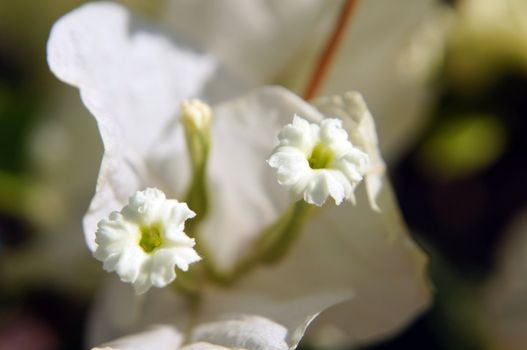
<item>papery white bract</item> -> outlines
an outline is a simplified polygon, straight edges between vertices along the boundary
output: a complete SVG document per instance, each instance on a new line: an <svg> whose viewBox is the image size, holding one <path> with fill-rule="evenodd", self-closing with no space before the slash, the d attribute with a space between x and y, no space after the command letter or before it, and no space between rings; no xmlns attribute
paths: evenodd
<svg viewBox="0 0 527 350"><path fill-rule="evenodd" d="M186 34L200 44L202 48L220 58L227 68L251 87L277 82L297 93L303 92L314 69L322 48L330 36L342 8L342 1L299 0L294 2L275 0L264 2L257 0L211 2L207 0L172 0L167 2L168 8L163 17L175 30ZM350 89L361 91L368 99L368 104L373 111L383 136L380 145L384 157L391 161L402 155L406 147L411 144L425 123L424 112L430 103L431 87L422 79L408 79L397 62L401 52L420 23L444 7L443 2L434 0L399 0L396 7L391 0L369 0L358 3L351 24L346 27L341 44L320 91L320 96L334 95ZM199 13L201 19L198 26L190 13Z"/></svg>
<svg viewBox="0 0 527 350"><path fill-rule="evenodd" d="M393 334L427 305L429 293L425 276L426 258L408 235L387 181L383 176L382 160L376 158L375 130L370 117L357 98L331 98L326 101L326 113L322 113L295 95L282 88L267 87L213 107L214 115L210 127L212 148L209 156L207 177L210 197L210 211L199 224L199 243L208 254L207 261L222 272L227 271L250 249L260 232L278 219L289 205L287 192L277 183L275 171L264 162L275 145L276 136L296 112L310 123L320 124L328 115L340 117L353 144L366 150L373 165L382 170L363 175L378 178L380 187L375 187L371 194L381 211L374 211L365 200L359 200L353 209L349 203L325 208L310 219L300 237L284 259L274 266L253 270L230 288L215 288L207 284L200 291L200 311L196 316L200 323L216 321L230 314L250 314L268 318L285 326L288 330L287 343L290 347L298 343L309 322L321 311L342 302L342 315L336 323L350 339L362 342ZM100 343L163 321L183 327L189 319L188 300L166 288L152 290L145 299L146 307L134 301L129 289L121 283L111 283L94 312L98 316L93 324L91 339ZM101 179L105 186L120 186L114 177ZM157 139L159 146L171 141L162 134ZM146 179L153 184L159 181L153 176ZM116 155L106 152L105 157L109 160ZM91 211L87 216L97 216L98 212ZM363 322L366 314L372 322ZM150 162L151 167L164 165ZM359 198L366 194L356 191ZM392 286L388 292L385 285Z"/></svg>
<svg viewBox="0 0 527 350"><path fill-rule="evenodd" d="M286 350L291 349L286 341L287 335L287 330L284 326L266 318L250 315L233 315L227 318L214 322L208 322L196 325L191 335L186 337L181 330L173 325L160 325L151 327L145 331L114 340L100 347L95 348L92 350L141 350L145 349L166 350L232 350L236 349L265 350Z"/></svg>
<svg viewBox="0 0 527 350"><path fill-rule="evenodd" d="M166 288L153 290L138 303L129 287L111 280L95 307L90 339L99 343L160 323L167 323L188 330L190 321L197 325L219 321L227 314L248 314L266 318L287 328L287 346L293 347L297 345L310 321L319 313L341 302L346 302L340 310L346 314L345 322L337 322L353 341L363 342L392 334L403 326L428 304L429 295L425 277L426 257L410 238L399 216L388 182L382 180L383 166L380 171L367 173L364 177L378 180L368 193L380 205L381 213L375 212L361 200L352 211L347 204L329 207L313 217L285 259L275 266L256 269L229 288L216 288L208 284L199 290L199 311L192 309L188 299ZM160 35L133 25L121 7L98 2L81 7L55 24L48 48L51 66L56 75L80 89L85 102L97 119L105 149L96 193L84 221L86 239L91 250L95 250L96 223L111 211L125 206L129 195L146 186L157 186L173 197L183 197L190 181L188 155L183 130L176 111L182 99L200 95L200 89L207 85L208 59L195 73L199 76L182 90L173 88L172 79L179 81L179 75L194 76L191 63L198 62L199 55L182 55L175 42L160 41ZM210 122L210 151L208 155L206 176L209 210L194 232L207 255L207 262L221 273L229 273L250 250L263 230L273 224L288 207L287 193L276 181L275 171L264 162L275 145L276 135L296 112L311 123L319 123L326 117L338 114L322 112L285 89L266 87L214 107L214 117ZM374 124L356 99L345 99L342 105L332 97L324 107L336 107L353 144L361 147L375 165L384 163L374 157L378 152ZM112 43L108 43L105 37L115 32L119 34ZM165 84L150 80L154 77L169 79ZM137 38L144 39L143 46L137 47ZM106 66L107 57L118 57ZM109 75L116 84L106 85ZM151 50L142 49L152 41ZM137 94L137 86L146 87ZM129 72L142 72L137 77ZM93 30L104 26L105 31ZM356 141L364 140L366 147Z"/></svg>
<svg viewBox="0 0 527 350"><path fill-rule="evenodd" d="M195 213L189 209L187 205L172 199L166 199L165 194L156 188L149 188L143 191L139 191L130 197L129 202L120 212L114 211L109 216L99 222L95 240L97 246L93 256L103 262L105 270L109 272L116 271L123 282L133 283L137 294L145 293L152 285L159 287L163 287L172 282L176 277L174 266L184 271L188 270L188 265L201 259L193 248L196 242L183 232L185 220L194 217Z"/></svg>
<svg viewBox="0 0 527 350"><path fill-rule="evenodd" d="M296 114L292 123L285 126L279 134L279 145L268 160L270 166L277 169L279 183L289 188L292 195L295 199L303 198L306 202L320 206L324 204L328 196L332 197L337 205L341 204L343 200L354 201L354 190L356 186L362 179L362 170L368 162L368 155L352 145L348 138L347 132L343 129L341 119L323 119L319 125L310 123Z"/></svg>

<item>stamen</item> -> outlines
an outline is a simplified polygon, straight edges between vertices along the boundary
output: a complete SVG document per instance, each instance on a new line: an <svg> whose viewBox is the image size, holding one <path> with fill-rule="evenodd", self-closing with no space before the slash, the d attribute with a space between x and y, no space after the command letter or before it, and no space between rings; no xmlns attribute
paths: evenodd
<svg viewBox="0 0 527 350"><path fill-rule="evenodd" d="M146 253L150 253L161 246L163 243L161 236L160 230L158 225L154 225L147 227L141 227L141 239L139 242L139 244Z"/></svg>
<svg viewBox="0 0 527 350"><path fill-rule="evenodd" d="M311 155L308 159L309 164L312 169L321 169L325 168L329 165L333 158L333 154L330 149L329 149L319 142L313 149Z"/></svg>

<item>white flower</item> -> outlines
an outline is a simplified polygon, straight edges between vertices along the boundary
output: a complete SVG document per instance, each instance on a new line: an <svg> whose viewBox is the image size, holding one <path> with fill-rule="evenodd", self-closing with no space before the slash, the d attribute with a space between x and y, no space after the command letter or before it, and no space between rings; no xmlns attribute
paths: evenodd
<svg viewBox="0 0 527 350"><path fill-rule="evenodd" d="M425 275L426 257L410 238L400 216L388 182L383 180L383 162L378 153L376 134L371 116L358 99L346 95L325 100L317 109L285 89L266 87L213 107L214 115L210 123L210 151L207 164L208 213L199 223L199 243L207 253L207 263L226 274L251 250L261 233L281 216L289 206L288 193L277 183L274 171L265 162L275 145L276 135L296 112L311 123L319 123L328 116L339 116L352 143L368 154L371 166L364 172L367 194L378 203L381 213L375 212L361 200L352 211L349 204L325 208L310 220L296 243L284 260L274 266L256 269L229 288L216 288L207 284L200 289L199 308L193 309L188 299L166 288L151 290L139 303L128 286L110 280L95 307L90 339L105 341L152 324L169 323L181 329L187 329L191 320L197 324L220 321L225 314L242 314L259 316L283 325L287 330L287 346L295 347L310 321L321 312L341 302L338 311L346 316L334 321L353 342L366 342L398 331L429 303L429 294ZM177 47L177 41L167 42L156 30L141 28L120 6L97 2L79 8L56 23L48 44L50 65L57 76L80 89L84 101L97 120L105 148L96 192L84 221L86 241L92 252L96 247L95 234L97 222L110 212L125 205L131 193L148 186L156 186L173 198L181 198L191 181L188 151L176 111L181 101L193 93L199 97L207 85L208 60ZM207 72L199 70L195 82L185 77L188 89L177 90L178 75L189 74L189 59ZM153 50L143 50L136 46L139 37L142 46ZM321 113L334 108L338 113Z"/></svg>
<svg viewBox="0 0 527 350"><path fill-rule="evenodd" d="M344 200L355 202L353 192L356 186L362 179L362 171L368 160L368 155L352 145L348 138L347 132L343 129L341 119L323 119L319 125L310 123L295 114L292 124L286 125L279 133L279 144L268 161L271 167L278 169L278 183L289 188L292 195L295 199L302 198L308 203L321 206L330 195L338 206Z"/></svg>
<svg viewBox="0 0 527 350"><path fill-rule="evenodd" d="M147 291L153 285L157 287L163 287L172 282L176 277L174 266L184 271L188 270L188 265L201 260L194 249L195 241L187 236L183 231L185 220L194 217L195 213L189 209L187 205L172 199L166 199L165 194L156 188L149 188L143 191L139 191L131 196L128 203L120 212L114 211L107 218L100 220L95 236L96 248L94 252L94 257L103 262L104 269L109 272L116 271L123 282L133 283L136 293L141 294Z"/></svg>

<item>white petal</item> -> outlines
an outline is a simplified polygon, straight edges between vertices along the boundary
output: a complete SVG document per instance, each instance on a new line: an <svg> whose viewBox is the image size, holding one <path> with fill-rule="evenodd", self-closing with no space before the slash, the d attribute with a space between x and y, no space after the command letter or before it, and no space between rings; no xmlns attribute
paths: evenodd
<svg viewBox="0 0 527 350"><path fill-rule="evenodd" d="M84 5L61 18L53 26L47 48L49 66L60 79L79 88L83 102L97 120L105 149L105 155L101 165L96 195L91 204L89 213L84 220L86 239L91 250L95 249L94 236L96 222L114 207L122 207L129 194L142 187L147 187L143 182L150 166L141 157L154 145L159 149L163 149L163 135L176 114L181 100L197 94L204 85L214 68L214 63L208 57L191 52L176 45L175 41L155 28L143 24L131 16L124 7L113 3L99 2ZM172 148L172 156L177 159L182 149ZM172 179L176 190L183 185Z"/></svg>
<svg viewBox="0 0 527 350"><path fill-rule="evenodd" d="M319 171L314 173L307 186L304 193L304 200L308 203L316 205L320 207L324 204L329 194L329 177L325 171Z"/></svg>
<svg viewBox="0 0 527 350"><path fill-rule="evenodd" d="M367 204L359 200L356 206L343 205L326 210L314 218L307 227L306 236L294 250L285 265L278 269L284 273L283 278L290 278L294 272L298 275L307 274L313 279L309 282L323 285L326 290L340 290L348 288L356 295L351 301L334 308L339 316L331 318L331 324L340 328L348 337L348 341L362 343L394 334L414 319L418 313L424 310L429 302L429 293L426 272L426 257L410 237L402 221L388 184L386 183L379 197L380 214L372 211ZM311 288L299 279L298 289ZM318 283L312 278L323 275ZM317 319L313 327L317 328ZM310 257L306 263L306 256Z"/></svg>
<svg viewBox="0 0 527 350"><path fill-rule="evenodd" d="M268 319L256 316L240 316L234 318L200 325L194 329L192 339L194 341L203 341L222 346L255 350L285 350L290 349L286 341L288 330L283 326Z"/></svg>
<svg viewBox="0 0 527 350"><path fill-rule="evenodd" d="M234 74L247 85L253 87L274 82L277 75L284 69L286 64L297 51L304 39L311 40L311 34L316 26L316 21L325 7L325 2L316 0L300 0L290 3L279 0L264 2L257 0L247 0L241 2L237 0L227 0L219 2L211 2L207 0L171 0L166 15L166 19L177 32L185 33L198 42L209 52L213 52L226 65L228 70ZM200 24L196 26L196 18L187 14L197 14ZM280 48L274 51L267 48Z"/></svg>
<svg viewBox="0 0 527 350"><path fill-rule="evenodd" d="M150 273L150 280L153 285L157 287L163 287L167 285L176 278L176 274L174 270L175 266L184 271L188 271L189 264L202 260L193 248L183 247L176 247L174 248L164 248L158 251L153 255Z"/></svg>
<svg viewBox="0 0 527 350"><path fill-rule="evenodd" d="M84 102L98 121L105 145L108 137L117 137L137 151L144 152L152 144L171 118L175 116L181 99L197 95L214 69L214 63L206 56L197 54L177 45L175 41L166 34L131 17L127 9L115 3L99 2L84 5L64 16L53 26L48 44L48 61L51 69L58 77L80 89Z"/></svg>
<svg viewBox="0 0 527 350"><path fill-rule="evenodd" d="M225 62L230 72L234 74L250 88L278 81L295 92L303 93L322 49L326 43L342 7L341 2L304 0L290 3L279 0L270 1L263 4L257 0L249 0L240 5L239 1L229 0L213 5L207 0L170 0L171 11L166 12L167 21L179 32L186 33ZM348 25L341 46L321 89L319 96L330 95L353 89L361 90L367 98L380 126L382 135L381 146L384 155L393 160L413 140L426 120L423 113L429 104L432 90L422 79L410 79L401 71L398 63L403 50L420 24L443 7L441 2L430 0L402 0L398 7L393 7L391 0L370 0L359 3L353 14L352 23ZM200 25L195 25L194 19L186 13L197 13L200 17ZM263 50L267 47L280 48L276 50Z"/></svg>
<svg viewBox="0 0 527 350"><path fill-rule="evenodd" d="M138 296L145 293L150 290L151 286L152 288L151 275L147 272L149 271L143 271L149 268L152 264L152 261L146 261L146 266L144 265L143 264L144 270L140 272L139 276L137 278L133 283L133 287L135 292Z"/></svg>
<svg viewBox="0 0 527 350"><path fill-rule="evenodd" d="M169 324L178 329L187 329L191 310L188 306L187 299L166 288L162 289L155 288L150 290L148 294L138 295L130 286L123 283L112 275L108 275L97 296L94 303L88 325L87 339L91 346L101 344L150 327L156 324Z"/></svg>
<svg viewBox="0 0 527 350"><path fill-rule="evenodd" d="M175 255L168 249L162 249L154 254L152 258L151 265L150 274L149 278L152 284L153 285L160 288L164 287L173 281L176 277L174 266ZM188 265L187 265L185 270L188 269Z"/></svg>
<svg viewBox="0 0 527 350"><path fill-rule="evenodd" d="M211 149L209 161L209 192L211 196L210 210L206 220L202 223L200 237L209 250L216 265L222 269L229 269L245 250L250 241L281 214L289 204L288 192L276 183L274 171L266 162L275 145L279 131L291 121L291 116L298 113L313 123L324 119L318 111L290 92L279 87L267 87L216 107L211 128Z"/></svg>
<svg viewBox="0 0 527 350"><path fill-rule="evenodd" d="M104 350L108 348L118 350L173 350L178 349L183 340L183 334L173 327L169 326L156 326L149 330L141 333L140 333L124 337L110 342L94 349Z"/></svg>
<svg viewBox="0 0 527 350"><path fill-rule="evenodd" d="M196 343L190 344L179 349L180 350L232 350L231 348L227 348L222 346L214 345L209 343L203 342L198 342Z"/></svg>
<svg viewBox="0 0 527 350"><path fill-rule="evenodd" d="M351 300L342 311L346 313L346 319L338 325L352 338L361 342L388 335L401 329L428 304L429 297L425 273L426 258L412 241L401 220L388 184L383 186L378 198L381 213L373 212L363 199L355 208L348 204L325 208L306 225L306 230L285 260L276 266L256 270L237 283L233 289L203 290L202 321L210 322L227 313L258 315L283 325L288 331L287 345L293 346L299 341L309 323L318 313L339 303ZM203 223L201 234L202 242L210 248L215 262L226 268L246 249L250 240L277 218L287 205L287 193L277 184L272 170L265 162L273 147L279 130L290 121L290 116L296 112L312 122L319 122L324 118L320 113L292 94L277 88L266 88L227 104L217 107L213 120L212 149L209 166L211 202L209 217ZM146 319L166 310L169 303L179 298L172 294L161 294L156 290L146 298L149 306L144 308ZM171 315L179 315L174 321L188 320L188 315L170 310Z"/></svg>
<svg viewBox="0 0 527 350"><path fill-rule="evenodd" d="M119 257L119 261L115 267L115 269L118 274L123 282L134 282L138 277L143 266L145 259L145 253L138 247L128 247L127 249L123 250Z"/></svg>
<svg viewBox="0 0 527 350"><path fill-rule="evenodd" d="M367 191L370 204L373 209L378 210L376 199L382 187L382 180L385 170L385 164L380 152L375 124L374 120L361 94L356 92L349 92L343 95L321 98L314 102L320 111L328 116L342 118L344 127L348 132L351 141L354 146L358 147L369 156L369 163L368 168L364 170Z"/></svg>
<svg viewBox="0 0 527 350"><path fill-rule="evenodd" d="M420 25L444 7L443 2L432 0L402 0L394 7L391 0L370 0L359 2L354 11L350 25L348 25L338 52L325 79L318 96L334 95L351 89L362 91L376 119L381 137L380 143L382 154L388 159L392 160L401 155L403 150L410 145L426 122L426 110L433 95L433 89L425 79L411 79L401 70L399 62L404 48ZM319 26L321 33L310 40L305 41L302 48L283 71L288 73L285 86L303 91L313 70L313 66L337 19L340 9L340 3L328 2L325 8L334 7L334 11L329 13L330 17L322 18L326 26ZM327 15L328 11L319 13Z"/></svg>
<svg viewBox="0 0 527 350"><path fill-rule="evenodd" d="M212 291L204 297L203 313L209 316L235 312L257 315L271 319L285 326L291 338L289 344L294 344L294 335L301 337L309 321L319 313L334 306L338 317L331 317L330 324L340 329L350 344L363 343L395 334L403 328L428 306L430 296L426 272L426 257L408 235L390 191L390 186L386 183L379 197L380 213L373 211L365 201L358 201L356 206L346 203L340 206L329 206L313 217L306 226L306 230L285 260L274 266L257 270L248 275L232 289L225 292ZM313 327L317 328L317 318ZM365 196L360 190L358 195Z"/></svg>

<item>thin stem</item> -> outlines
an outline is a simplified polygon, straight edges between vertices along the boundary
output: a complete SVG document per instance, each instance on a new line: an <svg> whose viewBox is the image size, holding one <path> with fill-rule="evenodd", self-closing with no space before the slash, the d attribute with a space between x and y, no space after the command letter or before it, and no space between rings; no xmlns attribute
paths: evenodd
<svg viewBox="0 0 527 350"><path fill-rule="evenodd" d="M195 237L195 231L200 221L205 218L208 210L208 196L206 183L208 155L210 146L209 142L210 138L208 131L197 131L189 126L185 126L186 141L190 156L192 172L192 179L187 193L185 197L185 201L192 210L196 212L196 217L187 224L186 231L190 237Z"/></svg>
<svg viewBox="0 0 527 350"><path fill-rule="evenodd" d="M236 281L241 277L261 264L271 265L280 261L288 252L303 230L304 226L310 214L312 214L314 207L301 199L290 206L284 213L284 214L262 232L259 239L255 244L253 254L249 256L241 263L237 267L231 274L218 281L220 284L228 285Z"/></svg>
<svg viewBox="0 0 527 350"><path fill-rule="evenodd" d="M326 45L321 54L316 65L303 96L305 100L309 100L315 97L319 91L324 78L326 77L329 66L333 60L342 38L347 25L352 15L358 1L359 0L346 0L339 17L328 40Z"/></svg>

